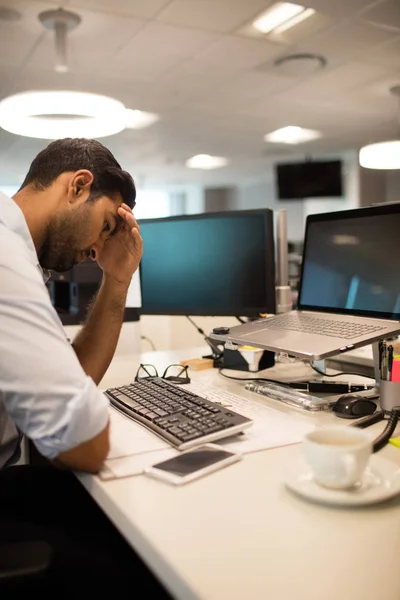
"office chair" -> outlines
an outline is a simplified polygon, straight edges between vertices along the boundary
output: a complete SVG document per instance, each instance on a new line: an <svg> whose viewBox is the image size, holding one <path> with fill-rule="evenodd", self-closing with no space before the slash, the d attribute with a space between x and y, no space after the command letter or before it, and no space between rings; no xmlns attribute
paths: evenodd
<svg viewBox="0 0 400 600"><path fill-rule="evenodd" d="M53 550L50 544L42 540L34 540L26 541L24 535L24 539L16 540L8 542L0 542L0 597L6 597L5 592L14 594L20 592L31 591L37 587L40 592L43 578L50 566L53 556Z"/></svg>
<svg viewBox="0 0 400 600"><path fill-rule="evenodd" d="M35 583L40 584L41 577L45 574L51 563L53 552L51 546L46 542L38 540L39 541L24 541L0 542L0 596L3 595L5 590L10 591L22 590L25 586L31 590Z"/></svg>

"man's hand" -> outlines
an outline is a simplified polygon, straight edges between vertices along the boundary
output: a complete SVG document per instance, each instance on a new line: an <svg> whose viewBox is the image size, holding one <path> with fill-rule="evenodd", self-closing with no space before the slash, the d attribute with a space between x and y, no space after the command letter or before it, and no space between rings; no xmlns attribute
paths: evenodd
<svg viewBox="0 0 400 600"><path fill-rule="evenodd" d="M109 277L119 284L128 286L131 280L133 274L138 268L143 252L143 243L140 233L140 228L130 209L126 204L122 204L118 209L118 214L121 218L122 222L115 233L107 239L97 256L96 259L105 276Z"/></svg>

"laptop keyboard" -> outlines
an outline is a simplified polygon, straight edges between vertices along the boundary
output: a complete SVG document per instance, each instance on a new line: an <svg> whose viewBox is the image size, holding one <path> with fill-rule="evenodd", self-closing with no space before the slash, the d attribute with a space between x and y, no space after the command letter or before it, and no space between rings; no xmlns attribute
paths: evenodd
<svg viewBox="0 0 400 600"><path fill-rule="evenodd" d="M293 313L279 315L271 319L270 323L266 323L264 328L275 329L282 329L304 333L308 333L352 340L384 329L385 328L379 325L354 322L350 322L320 318L316 316Z"/></svg>
<svg viewBox="0 0 400 600"><path fill-rule="evenodd" d="M106 389L106 395L110 398L111 404L135 421L144 425L171 445L182 450L237 434L252 424L252 420L205 398L186 390L184 385L171 384L158 377L150 377L121 387Z"/></svg>

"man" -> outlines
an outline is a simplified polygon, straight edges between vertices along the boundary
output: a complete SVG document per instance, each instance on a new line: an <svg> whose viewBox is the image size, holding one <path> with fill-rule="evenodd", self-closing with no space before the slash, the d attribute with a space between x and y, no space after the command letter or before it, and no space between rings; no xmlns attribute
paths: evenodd
<svg viewBox="0 0 400 600"><path fill-rule="evenodd" d="M142 241L138 225L132 213L136 193L133 180L103 145L93 140L67 138L50 143L34 160L20 189L12 198L0 195L0 469L0 542L23 538L48 539L57 552L48 580L61 582L66 596L74 590L76 574L85 577L92 591L107 589L107 583L133 569L136 583L143 579L152 591L161 591L144 566L119 536L68 469L96 473L101 468L109 449L109 408L107 399L97 388L113 357L122 324L128 287L142 257ZM97 261L103 272L102 282L83 327L71 345L68 341L57 314L52 305L43 278L45 270L65 271L89 257ZM49 467L11 466L18 460L21 435L26 436L49 462ZM63 597L59 588L55 597Z"/></svg>

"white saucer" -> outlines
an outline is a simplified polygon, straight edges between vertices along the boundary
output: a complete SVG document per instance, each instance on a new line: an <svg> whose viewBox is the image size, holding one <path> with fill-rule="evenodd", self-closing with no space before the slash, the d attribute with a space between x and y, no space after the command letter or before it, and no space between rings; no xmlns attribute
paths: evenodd
<svg viewBox="0 0 400 600"><path fill-rule="evenodd" d="M378 503L390 498L400 493L400 467L393 462L377 455L372 455L361 482L346 490L335 490L326 488L316 483L310 470L303 459L289 469L285 478L285 484L292 491L308 499L326 504L348 506L357 506Z"/></svg>

